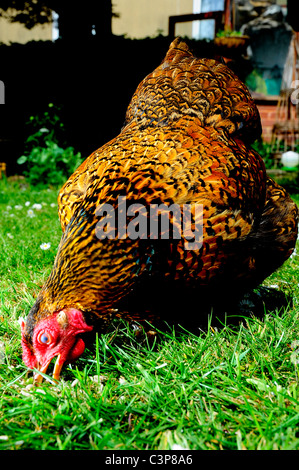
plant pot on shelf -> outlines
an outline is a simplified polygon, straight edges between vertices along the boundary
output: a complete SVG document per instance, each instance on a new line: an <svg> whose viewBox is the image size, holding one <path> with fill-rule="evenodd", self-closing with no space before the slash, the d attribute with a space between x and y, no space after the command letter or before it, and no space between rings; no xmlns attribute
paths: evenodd
<svg viewBox="0 0 299 470"><path fill-rule="evenodd" d="M218 54L225 57L239 56L246 53L247 47L249 44L249 40L250 40L249 36L244 35L242 36L235 36L232 35L228 36L223 36L214 38L214 43L217 49Z"/></svg>

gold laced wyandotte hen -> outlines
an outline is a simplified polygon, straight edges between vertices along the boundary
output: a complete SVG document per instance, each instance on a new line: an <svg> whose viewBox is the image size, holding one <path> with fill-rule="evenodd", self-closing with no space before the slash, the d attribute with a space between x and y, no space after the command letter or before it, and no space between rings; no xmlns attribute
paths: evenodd
<svg viewBox="0 0 299 470"><path fill-rule="evenodd" d="M59 193L59 214L63 233L52 271L22 327L23 360L28 367L45 373L52 359L56 357L53 376L57 381L63 364L77 359L86 348L82 336L91 330L105 332L114 317L121 317L131 320L151 320L155 305L157 317L171 319L173 305L179 305L181 318L191 316L195 322L200 319L203 302L238 295L259 284L285 261L293 252L297 238L298 210L286 191L267 176L262 158L249 146L261 133L259 114L247 88L227 66L214 60L195 58L184 42L177 38L171 45L162 64L140 83L128 107L125 124L120 134L87 158L66 183ZM192 291L195 301L192 309L187 308L187 298ZM163 214L169 216L169 227L165 226ZM36 381L41 381L41 375L36 371ZM183 217L178 219L177 208Z"/></svg>

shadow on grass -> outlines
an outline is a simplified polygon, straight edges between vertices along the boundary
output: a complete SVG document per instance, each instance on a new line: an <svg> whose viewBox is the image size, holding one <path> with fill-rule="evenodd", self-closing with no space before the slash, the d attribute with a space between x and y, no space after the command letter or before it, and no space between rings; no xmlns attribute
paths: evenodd
<svg viewBox="0 0 299 470"><path fill-rule="evenodd" d="M101 331L101 323L95 324L94 330L85 336L86 344L89 350L94 352L96 347L96 334L106 334L110 335L109 341L119 345L128 344L138 347L155 348L164 338L185 337L189 334L197 336L214 328L221 329L226 327L238 329L240 324L245 322L249 318L256 318L262 320L267 313L275 312L279 314L283 312L293 304L291 296L287 295L283 292L273 288L261 286L239 297L222 299L218 297L212 302L198 300L198 293L188 289L180 295L181 301L171 301L168 297L167 306L161 298L158 307L155 302L150 302L152 309L137 310L128 302L122 306L127 308L118 310L118 317L113 320L107 331ZM143 304L148 306L149 302L140 302L139 306Z"/></svg>

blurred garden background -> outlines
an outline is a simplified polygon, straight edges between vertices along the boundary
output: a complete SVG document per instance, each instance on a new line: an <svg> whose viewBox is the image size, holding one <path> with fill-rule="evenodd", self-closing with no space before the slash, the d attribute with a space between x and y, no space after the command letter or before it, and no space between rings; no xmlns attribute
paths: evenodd
<svg viewBox="0 0 299 470"><path fill-rule="evenodd" d="M127 105L139 82L161 62L173 37L177 35L187 38L194 52L200 57L224 58L226 62L248 86L260 111L263 129L262 139L255 144L270 171L291 186L292 193L298 186L298 165L293 163L292 170L281 163L281 154L288 150L297 152L298 136L297 104L298 40L296 31L299 29L295 1L279 0L258 1L244 0L193 0L163 1L127 0L73 1L71 6L66 1L50 0L37 0L30 2L24 0L6 1L0 2L0 124L0 154L1 172L7 176L26 175L32 182L60 184L66 179L81 160L119 133L123 123ZM283 120L285 128L276 130ZM55 162L58 174L52 170Z"/></svg>

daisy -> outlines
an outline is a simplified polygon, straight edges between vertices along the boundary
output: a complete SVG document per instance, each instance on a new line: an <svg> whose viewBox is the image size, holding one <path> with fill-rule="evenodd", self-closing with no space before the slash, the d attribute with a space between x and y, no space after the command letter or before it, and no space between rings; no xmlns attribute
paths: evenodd
<svg viewBox="0 0 299 470"><path fill-rule="evenodd" d="M41 210L42 209L42 205L37 203L33 204L32 208L37 210Z"/></svg>
<svg viewBox="0 0 299 470"><path fill-rule="evenodd" d="M23 206L21 205L15 205L15 209L18 210L24 209L23 208Z"/></svg>
<svg viewBox="0 0 299 470"><path fill-rule="evenodd" d="M185 447L181 447L183 446L177 444L173 444L171 450L179 451L182 450L189 450L189 449Z"/></svg>
<svg viewBox="0 0 299 470"><path fill-rule="evenodd" d="M29 209L27 212L27 216L31 218L34 217L35 217L35 215L32 209Z"/></svg>
<svg viewBox="0 0 299 470"><path fill-rule="evenodd" d="M11 239L15 238L14 237L11 233L7 233L7 237Z"/></svg>
<svg viewBox="0 0 299 470"><path fill-rule="evenodd" d="M50 249L51 245L51 243L42 243L40 246L40 247L42 250L46 250Z"/></svg>
<svg viewBox="0 0 299 470"><path fill-rule="evenodd" d="M25 204L26 207L30 206L30 202L28 201L26 201Z"/></svg>

